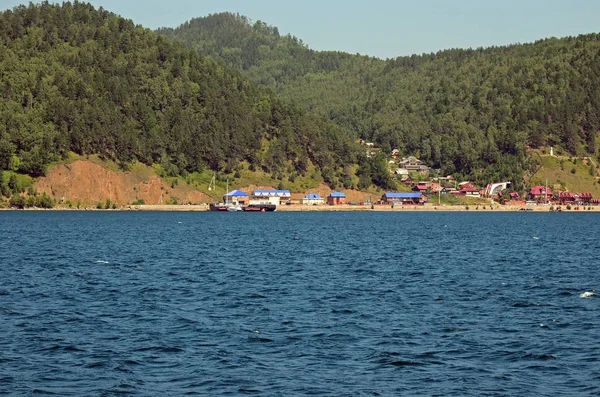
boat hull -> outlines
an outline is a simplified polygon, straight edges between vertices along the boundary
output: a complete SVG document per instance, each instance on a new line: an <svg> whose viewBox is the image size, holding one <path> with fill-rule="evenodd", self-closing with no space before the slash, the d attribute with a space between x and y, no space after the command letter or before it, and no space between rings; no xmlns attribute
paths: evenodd
<svg viewBox="0 0 600 397"><path fill-rule="evenodd" d="M275 211L277 205L273 204L250 204L245 207L242 209L246 212L271 212Z"/></svg>
<svg viewBox="0 0 600 397"><path fill-rule="evenodd" d="M224 204L220 203L213 203L209 205L209 210L212 211L226 211L228 210L228 206Z"/></svg>

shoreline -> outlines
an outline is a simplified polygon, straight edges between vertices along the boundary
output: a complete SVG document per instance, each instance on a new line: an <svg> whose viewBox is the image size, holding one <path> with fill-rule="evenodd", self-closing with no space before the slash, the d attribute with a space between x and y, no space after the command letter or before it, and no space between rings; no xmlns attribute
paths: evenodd
<svg viewBox="0 0 600 397"><path fill-rule="evenodd" d="M581 206L567 210L565 206L560 206L562 211L555 211L558 206L542 205L531 206L511 205L498 205L494 206L472 205L468 206L462 205L407 205L403 206L399 205L392 206L388 205L351 205L347 204L341 205L321 205L315 206L296 204L290 205L281 205L277 207L276 212L370 212L375 212L525 212L566 212L570 213L593 212L600 212L600 206L585 207ZM71 208L65 207L57 207L49 209L41 208L27 208L23 209L9 208L1 208L0 211L96 211L100 212L123 211L190 212L209 212L209 204L200 204L198 205L130 205L112 209L98 209L94 207ZM552 206L553 211L549 210Z"/></svg>

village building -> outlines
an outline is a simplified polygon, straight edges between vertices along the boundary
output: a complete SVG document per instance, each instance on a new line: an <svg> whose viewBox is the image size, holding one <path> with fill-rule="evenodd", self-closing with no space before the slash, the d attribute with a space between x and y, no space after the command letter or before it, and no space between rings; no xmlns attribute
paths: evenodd
<svg viewBox="0 0 600 397"><path fill-rule="evenodd" d="M291 194L289 190L254 190L252 194L255 203L257 202L273 204L278 205L283 202L290 202L291 198Z"/></svg>
<svg viewBox="0 0 600 397"><path fill-rule="evenodd" d="M342 192L332 192L327 198L327 204L332 205L337 205L346 204L346 195Z"/></svg>
<svg viewBox="0 0 600 397"><path fill-rule="evenodd" d="M430 182L425 182L421 181L416 184L416 186L414 186L413 190L422 193L426 193L430 188L431 187Z"/></svg>
<svg viewBox="0 0 600 397"><path fill-rule="evenodd" d="M531 200L542 201L546 201L550 198L552 198L552 192L550 188L546 186L544 186L539 185L531 188L529 193L529 197Z"/></svg>
<svg viewBox="0 0 600 397"><path fill-rule="evenodd" d="M431 169L427 166L420 160L413 156L410 156L401 160L398 164L400 168L403 168L409 171L417 171L423 173L428 173Z"/></svg>
<svg viewBox="0 0 600 397"><path fill-rule="evenodd" d="M393 192L387 192L382 195L381 201L385 203L390 204L403 204L401 205L410 204L421 204L425 199L421 193L415 193Z"/></svg>
<svg viewBox="0 0 600 397"><path fill-rule="evenodd" d="M457 195L469 197L481 197L481 193L479 189L478 189L470 182L463 182L459 184L459 188L457 191L453 192L452 193Z"/></svg>
<svg viewBox="0 0 600 397"><path fill-rule="evenodd" d="M393 149L391 155L392 158L394 159L398 159L400 155L400 153L399 149Z"/></svg>
<svg viewBox="0 0 600 397"><path fill-rule="evenodd" d="M433 182L431 182L430 185L430 190L428 190L432 193L437 193L441 191L442 190L442 186L441 183Z"/></svg>
<svg viewBox="0 0 600 397"><path fill-rule="evenodd" d="M453 184L449 183L441 183L441 194L448 194L456 191L457 190Z"/></svg>
<svg viewBox="0 0 600 397"><path fill-rule="evenodd" d="M401 175L406 175L408 176L409 174L408 170L404 168L399 168L395 170L396 175L403 176Z"/></svg>
<svg viewBox="0 0 600 397"><path fill-rule="evenodd" d="M589 204L594 203L593 197L591 193L580 193L562 192L558 192L556 198L559 204L563 205L567 205L571 204L572 205Z"/></svg>
<svg viewBox="0 0 600 397"><path fill-rule="evenodd" d="M412 187L416 185L416 184L409 175L402 175L401 178L401 182L406 185Z"/></svg>
<svg viewBox="0 0 600 397"><path fill-rule="evenodd" d="M231 203L235 205L247 205L249 202L250 197L249 194L239 190L236 190L229 192L224 195L224 201L227 203Z"/></svg>
<svg viewBox="0 0 600 397"><path fill-rule="evenodd" d="M304 197L300 199L300 203L304 205L320 205L324 204L325 200L318 194L314 193L308 193Z"/></svg>

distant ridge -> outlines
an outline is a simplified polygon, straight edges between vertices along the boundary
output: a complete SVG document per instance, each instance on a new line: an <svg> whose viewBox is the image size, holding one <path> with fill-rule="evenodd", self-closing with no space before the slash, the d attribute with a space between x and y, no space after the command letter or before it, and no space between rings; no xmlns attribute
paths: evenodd
<svg viewBox="0 0 600 397"><path fill-rule="evenodd" d="M555 145L573 156L598 155L597 141L600 122L600 44L598 33L572 37L543 39L532 43L463 50L455 49L385 60L333 51L323 52L313 51L292 35L281 36L277 28L260 21L253 23L239 14L221 13L193 19L175 29L161 28L157 33L182 41L199 53L221 61L243 72L258 84L271 87L284 97L299 104L312 114L326 117L354 136L375 142L386 153L397 147L403 155L414 154L444 174L453 173L469 177L482 184L494 180L513 180L519 190L524 173L536 168L534 159L527 155L527 147L538 148Z"/></svg>

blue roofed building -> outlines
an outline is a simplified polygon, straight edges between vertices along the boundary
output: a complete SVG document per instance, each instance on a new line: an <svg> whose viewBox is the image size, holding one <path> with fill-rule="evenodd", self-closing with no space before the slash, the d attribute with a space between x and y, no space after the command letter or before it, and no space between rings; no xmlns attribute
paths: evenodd
<svg viewBox="0 0 600 397"><path fill-rule="evenodd" d="M249 194L246 193L240 190L234 190L230 192L229 192L224 195L224 198L225 202L232 203L238 205L247 205L249 202Z"/></svg>
<svg viewBox="0 0 600 397"><path fill-rule="evenodd" d="M327 198L327 203L330 205L337 205L346 204L346 197L345 193L341 192L332 192Z"/></svg>
<svg viewBox="0 0 600 397"><path fill-rule="evenodd" d="M382 197L382 202L390 204L420 204L425 201L425 197L421 193L393 192L385 192Z"/></svg>
<svg viewBox="0 0 600 397"><path fill-rule="evenodd" d="M254 201L261 202L267 202L273 204L278 205L282 202L290 202L291 198L291 192L288 190L262 189L254 190L252 194Z"/></svg>
<svg viewBox="0 0 600 397"><path fill-rule="evenodd" d="M304 197L300 199L301 204L308 205L320 205L324 204L325 200L318 194L314 193L308 193Z"/></svg>

